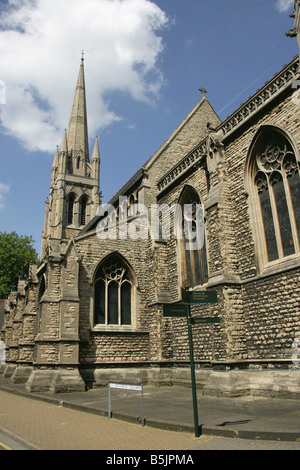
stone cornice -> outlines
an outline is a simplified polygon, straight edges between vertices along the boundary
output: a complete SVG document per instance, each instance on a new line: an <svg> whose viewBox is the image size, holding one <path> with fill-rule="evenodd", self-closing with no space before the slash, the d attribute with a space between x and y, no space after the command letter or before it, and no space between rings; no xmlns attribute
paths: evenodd
<svg viewBox="0 0 300 470"><path fill-rule="evenodd" d="M206 157L207 153L207 138L205 138L200 144L197 148L192 151L186 156L157 182L159 191L160 192L164 191L168 187L183 174L188 170L194 167L201 161L203 157Z"/></svg>
<svg viewBox="0 0 300 470"><path fill-rule="evenodd" d="M236 111L224 121L218 129L222 131L223 136L226 137L236 130L236 128L243 124L255 114L260 111L263 106L277 97L282 91L291 86L294 81L299 77L299 57L297 56L267 83L253 96Z"/></svg>
<svg viewBox="0 0 300 470"><path fill-rule="evenodd" d="M208 130L208 136L200 142L200 144L188 154L177 164L159 180L157 184L159 195L169 188L173 183L186 174L188 170L196 167L200 162L217 149L221 145L222 141L231 135L251 118L263 109L263 107L268 104L281 94L285 90L292 87L293 82L299 78L299 57L297 56L267 83L253 96L236 111L224 121L210 135Z"/></svg>

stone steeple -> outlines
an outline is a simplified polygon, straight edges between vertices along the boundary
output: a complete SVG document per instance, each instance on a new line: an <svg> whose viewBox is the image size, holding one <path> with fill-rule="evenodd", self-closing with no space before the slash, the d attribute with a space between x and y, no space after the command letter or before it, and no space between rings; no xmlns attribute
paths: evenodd
<svg viewBox="0 0 300 470"><path fill-rule="evenodd" d="M47 243L51 240L67 240L72 236L76 236L91 219L96 215L100 200L99 186L100 156L97 136L91 162L90 164L88 136L86 94L84 72L84 59L82 58L68 127L65 131L60 149L57 148L52 166L50 190L49 197L46 202L45 222L42 243L41 257L45 256Z"/></svg>

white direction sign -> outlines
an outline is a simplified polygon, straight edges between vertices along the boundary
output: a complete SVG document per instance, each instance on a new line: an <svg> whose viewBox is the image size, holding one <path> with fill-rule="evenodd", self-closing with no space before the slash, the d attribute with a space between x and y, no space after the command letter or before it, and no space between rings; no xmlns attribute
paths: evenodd
<svg viewBox="0 0 300 470"><path fill-rule="evenodd" d="M125 384L113 383L109 383L109 387L115 389L127 390L136 391L142 391L143 389L143 385L137 385Z"/></svg>

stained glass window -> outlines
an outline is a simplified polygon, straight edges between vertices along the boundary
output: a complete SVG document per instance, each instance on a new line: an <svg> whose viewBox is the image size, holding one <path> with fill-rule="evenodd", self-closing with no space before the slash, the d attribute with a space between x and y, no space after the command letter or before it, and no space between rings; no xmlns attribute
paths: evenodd
<svg viewBox="0 0 300 470"><path fill-rule="evenodd" d="M131 285L130 283L125 281L122 285L121 288L121 323L124 325L130 325L131 323Z"/></svg>
<svg viewBox="0 0 300 470"><path fill-rule="evenodd" d="M181 208L182 237L180 241L181 247L181 252L182 284L188 283L188 286L193 287L206 283L208 279L208 271L206 249L203 205L202 207L198 193L191 187L187 186L184 191L179 201Z"/></svg>
<svg viewBox="0 0 300 470"><path fill-rule="evenodd" d="M289 141L283 134L274 130L269 129L262 133L255 147L255 175L254 180L260 204L262 223L264 229L265 243L267 251L267 257L269 262L289 256L299 252L300 214L299 210L300 202L300 189L299 166L296 160L295 154Z"/></svg>
<svg viewBox="0 0 300 470"><path fill-rule="evenodd" d="M288 155L284 162L284 166L287 177L291 198L293 211L294 213L297 232L299 241L300 239L300 194L299 173L297 163L294 155Z"/></svg>
<svg viewBox="0 0 300 470"><path fill-rule="evenodd" d="M110 325L131 325L132 321L132 279L130 271L120 257L113 255L100 265L96 274L94 304L94 318L95 324Z"/></svg>
<svg viewBox="0 0 300 470"><path fill-rule="evenodd" d="M256 183L260 201L262 215L262 219L268 255L269 261L273 261L278 259L278 253L276 239L275 230L273 220L272 211L269 193L267 178L265 174L261 172L259 172L256 177Z"/></svg>
<svg viewBox="0 0 300 470"><path fill-rule="evenodd" d="M96 281L95 286L95 323L98 324L104 324L105 322L105 282L101 279L100 279Z"/></svg>

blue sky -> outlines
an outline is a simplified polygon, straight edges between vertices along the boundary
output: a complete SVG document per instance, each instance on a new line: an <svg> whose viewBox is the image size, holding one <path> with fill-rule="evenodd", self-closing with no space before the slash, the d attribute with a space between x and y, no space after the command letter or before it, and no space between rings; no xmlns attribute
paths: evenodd
<svg viewBox="0 0 300 470"><path fill-rule="evenodd" d="M0 79L2 102L5 84L5 104L0 104L0 231L16 231L21 235L32 235L39 253L44 221L45 200L48 196L52 163L56 146L62 143L63 129L67 127L80 63L81 49L85 49L85 68L90 146L91 153L97 134L99 138L101 158L100 186L106 203L166 140L201 98L199 88L204 86L208 92L206 96L223 121L298 53L297 40L285 37L285 32L293 28L293 20L288 16L293 10L293 0L161 0L151 2L147 0L47 0L10 0L0 2L0 50L1 58Z"/></svg>

